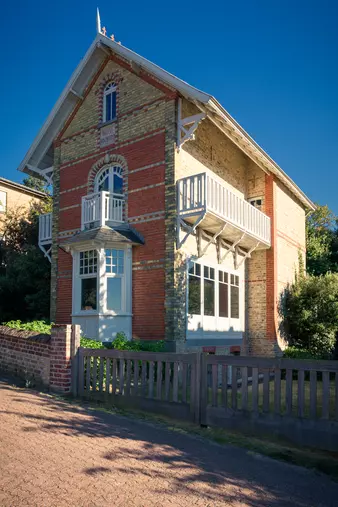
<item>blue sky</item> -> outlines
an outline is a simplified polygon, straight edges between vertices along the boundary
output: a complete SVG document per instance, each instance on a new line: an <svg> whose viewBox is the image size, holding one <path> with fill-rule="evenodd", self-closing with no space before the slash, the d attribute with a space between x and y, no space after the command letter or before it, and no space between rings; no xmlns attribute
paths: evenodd
<svg viewBox="0 0 338 507"><path fill-rule="evenodd" d="M1 79L0 84L0 132L1 176L21 182L22 176L16 169L73 71L95 36L96 5L100 8L102 25L106 25L108 36L112 33L125 45L195 86L215 96L234 117L314 201L329 205L338 215L338 5L336 0L221 1L172 3L155 1L134 1L124 2L61 0L55 3L18 0L2 4L0 24L1 49L0 54Z"/></svg>

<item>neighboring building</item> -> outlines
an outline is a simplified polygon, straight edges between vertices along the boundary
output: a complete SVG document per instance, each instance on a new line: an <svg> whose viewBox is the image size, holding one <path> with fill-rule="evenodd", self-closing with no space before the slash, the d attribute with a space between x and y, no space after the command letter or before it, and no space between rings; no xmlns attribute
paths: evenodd
<svg viewBox="0 0 338 507"><path fill-rule="evenodd" d="M0 177L0 235L3 230L3 217L6 213L8 211L18 210L24 214L28 209L33 201L39 201L45 198L46 194L10 180Z"/></svg>
<svg viewBox="0 0 338 507"><path fill-rule="evenodd" d="M121 330L130 338L171 340L177 350L198 349L204 346L218 347L215 353L239 351L252 354L274 354L279 350L277 303L280 291L293 278L298 266L299 254L305 254L305 214L315 206L281 168L258 146L213 97L196 89L106 36L98 25L98 34L64 90L19 168L25 172L53 175L54 195L53 217L46 216L40 236L40 246L52 249L52 319L58 323L80 323L84 335L109 341Z"/></svg>

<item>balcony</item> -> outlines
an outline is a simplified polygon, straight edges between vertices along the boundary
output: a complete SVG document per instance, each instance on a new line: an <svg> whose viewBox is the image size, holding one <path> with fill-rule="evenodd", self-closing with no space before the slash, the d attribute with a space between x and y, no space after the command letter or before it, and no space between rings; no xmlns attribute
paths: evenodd
<svg viewBox="0 0 338 507"><path fill-rule="evenodd" d="M39 247L47 258L51 261L50 255L52 243L52 213L46 213L48 214L43 214L39 216L39 232L38 241Z"/></svg>
<svg viewBox="0 0 338 507"><path fill-rule="evenodd" d="M124 199L112 193L103 191L84 196L82 199L81 222L81 230L93 227L95 227L117 223L123 223L124 219Z"/></svg>
<svg viewBox="0 0 338 507"><path fill-rule="evenodd" d="M196 175L180 179L177 183L178 215L178 219L181 225L185 223L192 224L187 230L193 232L198 226L203 230L209 232L214 238L218 236L233 245L238 246L246 250L265 249L271 246L270 218L246 201L238 196L214 178L206 173L201 173ZM181 247L187 236L178 243Z"/></svg>

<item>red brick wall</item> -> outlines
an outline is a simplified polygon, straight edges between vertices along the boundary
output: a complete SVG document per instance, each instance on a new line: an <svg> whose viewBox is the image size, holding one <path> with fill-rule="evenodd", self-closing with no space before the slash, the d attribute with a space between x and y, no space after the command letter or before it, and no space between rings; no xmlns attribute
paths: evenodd
<svg viewBox="0 0 338 507"><path fill-rule="evenodd" d="M133 322L133 336L145 339L163 339L165 330L164 323L164 291L165 223L164 219L165 203L165 167L163 163L165 156L165 135L161 131L148 138L135 141L123 146L116 146L107 153L122 155L127 162L128 172L126 179L127 204L131 225L141 233L145 241L145 246L133 247L133 288L132 292ZM81 196L88 194L88 176L93 166L108 150L100 150L96 155L61 167L60 174L60 206L59 233L81 228ZM72 256L59 249L58 262L57 302L56 321L59 325L71 322L72 304Z"/></svg>
<svg viewBox="0 0 338 507"><path fill-rule="evenodd" d="M46 335L38 335L33 332L11 329L4 326L0 326L0 369L9 371L27 380L37 384L49 385L50 369L50 336Z"/></svg>
<svg viewBox="0 0 338 507"><path fill-rule="evenodd" d="M276 226L275 207L274 184L274 175L265 175L265 211L271 220L271 248L266 251L266 331L266 335L268 340L275 342L277 338L277 331L276 327L277 323L277 293L276 289L277 285L277 274L276 251Z"/></svg>

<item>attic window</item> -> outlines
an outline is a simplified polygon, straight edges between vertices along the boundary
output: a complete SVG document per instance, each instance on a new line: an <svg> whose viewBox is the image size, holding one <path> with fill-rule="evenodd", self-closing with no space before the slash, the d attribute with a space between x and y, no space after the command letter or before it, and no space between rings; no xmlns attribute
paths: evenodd
<svg viewBox="0 0 338 507"><path fill-rule="evenodd" d="M104 90L103 101L103 122L110 122L116 118L116 102L117 88L115 84L111 82L106 86Z"/></svg>
<svg viewBox="0 0 338 507"><path fill-rule="evenodd" d="M261 197L256 197L258 198L250 199L249 198L249 203L256 208L260 210L261 210L262 206L263 200Z"/></svg>

